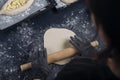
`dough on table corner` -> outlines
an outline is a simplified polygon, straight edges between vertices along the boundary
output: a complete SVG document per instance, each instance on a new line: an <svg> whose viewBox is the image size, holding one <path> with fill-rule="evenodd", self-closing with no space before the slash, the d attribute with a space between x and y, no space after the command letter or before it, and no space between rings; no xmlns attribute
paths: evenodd
<svg viewBox="0 0 120 80"><path fill-rule="evenodd" d="M23 12L27 9L33 4L34 0L8 0L3 6L1 10L0 9L0 14L9 15L7 16L16 15L20 13Z"/></svg>
<svg viewBox="0 0 120 80"><path fill-rule="evenodd" d="M53 28L49 29L45 32L44 37L44 46L47 50L47 54L50 54L55 52L60 51L64 49L70 47L74 47L69 43L70 37L70 36L74 36L76 34L72 31L64 28ZM56 64L63 65L67 63L72 59L70 58L69 58L56 62L54 63Z"/></svg>
<svg viewBox="0 0 120 80"><path fill-rule="evenodd" d="M70 4L78 1L79 0L61 0L62 2L66 4Z"/></svg>

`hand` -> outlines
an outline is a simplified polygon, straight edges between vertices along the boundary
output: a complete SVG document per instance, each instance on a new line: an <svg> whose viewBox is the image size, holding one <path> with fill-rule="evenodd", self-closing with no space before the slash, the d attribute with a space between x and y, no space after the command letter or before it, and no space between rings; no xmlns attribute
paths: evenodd
<svg viewBox="0 0 120 80"><path fill-rule="evenodd" d="M80 38L81 37L75 36L73 38L72 36L70 42L81 54L81 56L86 57L96 57L96 53L97 51L91 44L91 42L85 41L87 42L83 42Z"/></svg>
<svg viewBox="0 0 120 80"><path fill-rule="evenodd" d="M42 50L39 50L35 53L36 55L35 54L36 58L33 62L32 60L32 69L36 69L40 70L47 76L51 70L50 69L47 62L47 53L45 48L42 48Z"/></svg>

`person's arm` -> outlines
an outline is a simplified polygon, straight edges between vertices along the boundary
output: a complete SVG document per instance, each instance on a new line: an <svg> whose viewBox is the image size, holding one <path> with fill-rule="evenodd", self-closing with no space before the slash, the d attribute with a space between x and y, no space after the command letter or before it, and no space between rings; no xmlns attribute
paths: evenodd
<svg viewBox="0 0 120 80"><path fill-rule="evenodd" d="M93 61L92 59L88 58L83 58L79 56L80 57L75 58L63 67L63 69L59 72L54 80L91 80L95 79L93 78L96 74L95 69L96 69L96 65ZM97 80L96 78L95 80Z"/></svg>

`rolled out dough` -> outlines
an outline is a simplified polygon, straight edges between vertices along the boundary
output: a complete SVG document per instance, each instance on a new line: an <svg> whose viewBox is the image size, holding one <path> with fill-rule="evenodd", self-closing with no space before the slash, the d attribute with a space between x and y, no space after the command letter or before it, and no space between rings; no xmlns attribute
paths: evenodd
<svg viewBox="0 0 120 80"><path fill-rule="evenodd" d="M14 15L16 15L24 11L30 7L34 1L35 0L28 0L27 3L22 6L21 6L18 8L14 9L10 11L9 11L6 9L8 5L9 4L13 1L15 0L8 0L5 4L0 11L0 14L11 15L9 16Z"/></svg>
<svg viewBox="0 0 120 80"><path fill-rule="evenodd" d="M48 30L47 30L44 35L44 46L47 50L47 54L50 54L55 52L60 51L66 48L71 47L73 46L69 43L70 37L70 36L74 36L75 34L75 33L67 29L61 28L52 28ZM71 58L67 58L67 59L56 62L54 63L56 64L63 65L67 63L71 60Z"/></svg>
<svg viewBox="0 0 120 80"><path fill-rule="evenodd" d="M75 2L79 0L61 0L62 2L66 4L70 4Z"/></svg>

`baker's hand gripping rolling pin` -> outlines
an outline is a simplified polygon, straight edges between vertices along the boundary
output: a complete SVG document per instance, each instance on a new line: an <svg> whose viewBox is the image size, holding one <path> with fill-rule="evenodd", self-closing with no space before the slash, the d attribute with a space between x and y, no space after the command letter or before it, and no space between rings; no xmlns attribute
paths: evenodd
<svg viewBox="0 0 120 80"><path fill-rule="evenodd" d="M59 61L64 59L70 57L74 55L79 51L77 48L78 48L78 46L75 46L73 45L74 47L66 48L66 49L54 53L47 56L47 62L48 62L48 64L50 64L60 60ZM33 67L32 66L35 66L32 64L32 62L27 63L20 66L21 71L24 71L27 70ZM98 41L95 40L95 41L90 42L88 45L85 46L90 46L91 45L92 47L95 47L99 45ZM72 44L75 44L73 43L74 42L73 39L70 42L72 42ZM81 49L82 47L80 47L80 45L79 46ZM81 51L82 49L80 50ZM75 48L74 47L75 47ZM37 63L36 63L37 64Z"/></svg>
<svg viewBox="0 0 120 80"><path fill-rule="evenodd" d="M43 73L44 71L45 76L47 76L51 70L50 69L48 65L47 58L47 53L45 48L41 48L43 49L39 50L35 53L36 55L35 54L36 58L33 62L32 60L31 66L32 64L32 69L37 69L42 71Z"/></svg>
<svg viewBox="0 0 120 80"><path fill-rule="evenodd" d="M94 48L99 45L98 41L97 40L95 41L90 42L92 43L87 42L83 42L83 40L81 40L81 38L76 35L75 36L70 38L71 39L70 42L78 51L81 55L83 57L85 57L95 59L97 56L96 52L97 54L97 50ZM82 35L82 39L85 39L83 37ZM86 38L85 41L87 41Z"/></svg>

